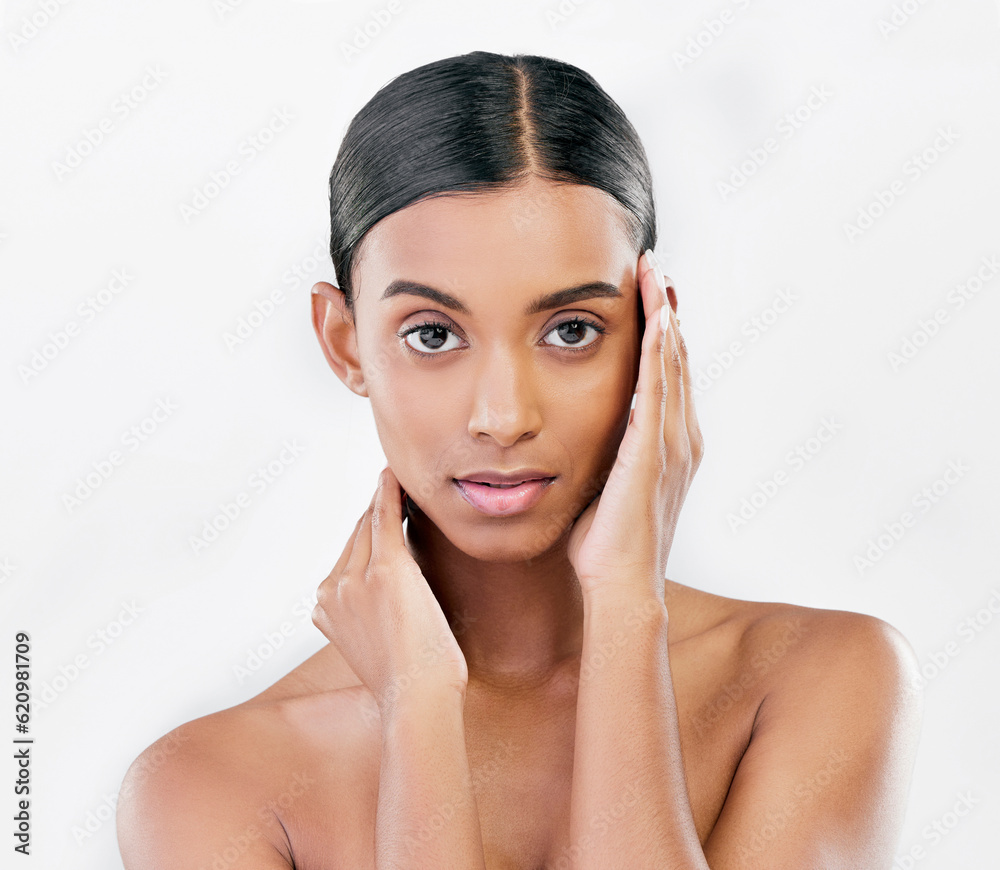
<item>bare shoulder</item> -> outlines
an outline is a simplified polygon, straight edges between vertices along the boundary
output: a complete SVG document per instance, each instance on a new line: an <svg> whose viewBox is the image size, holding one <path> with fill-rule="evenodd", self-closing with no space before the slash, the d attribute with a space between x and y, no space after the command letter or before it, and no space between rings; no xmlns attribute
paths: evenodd
<svg viewBox="0 0 1000 870"><path fill-rule="evenodd" d="M916 754L923 713L923 694L918 661L912 646L897 628L876 616L853 612L778 605L752 629L763 655L774 662L772 677L753 724L759 759L798 754L828 768L843 764L853 771L856 788L868 792L873 813L881 800L896 813L895 829L900 825L905 793ZM872 778L880 773L884 777L880 786Z"/></svg>
<svg viewBox="0 0 1000 870"><path fill-rule="evenodd" d="M746 686L748 735L720 813L704 848L712 868L770 868L889 866L899 837L919 738L922 704L918 665L911 645L897 628L877 617L849 611L821 609L777 602L742 601L698 592L680 592L677 601L689 600L688 613L702 613L702 637L715 637L716 660L725 661L730 686Z"/></svg>
<svg viewBox="0 0 1000 870"><path fill-rule="evenodd" d="M181 866L209 866L215 859L230 867L288 868L292 865L279 820L261 798L267 791L259 777L265 765L256 753L270 754L268 742L253 739L261 730L235 708L195 719L172 730L147 747L129 766L120 788L116 823L121 856L126 870L153 870Z"/></svg>
<svg viewBox="0 0 1000 870"><path fill-rule="evenodd" d="M746 647L773 671L772 690L777 693L800 693L807 697L821 691L833 696L852 696L856 702L877 695L886 699L917 698L919 694L919 674L917 658L911 645L901 632L888 622L875 616L851 611L814 608L782 603L757 603L755 618L748 625L745 637Z"/></svg>
<svg viewBox="0 0 1000 870"><path fill-rule="evenodd" d="M211 866L214 860L232 870L244 867L265 870L295 866L288 832L299 814L311 807L328 805L349 757L355 757L372 743L365 739L377 723L355 687L314 694L294 693L273 701L267 692L238 705L192 720L168 732L145 749L129 767L120 789L117 816L119 846L126 870Z"/></svg>
<svg viewBox="0 0 1000 870"><path fill-rule="evenodd" d="M667 599L668 612L680 614L678 659L694 660L697 679L714 684L707 701L709 712L723 705L717 694L745 699L746 739L762 746L765 736L776 748L812 734L816 740L834 740L842 746L850 733L859 744L867 740L871 746L892 742L895 749L911 756L915 752L922 716L922 685L917 658L910 643L896 627L876 616L850 611L808 607L789 603L735 599L673 584Z"/></svg>
<svg viewBox="0 0 1000 870"><path fill-rule="evenodd" d="M781 602L757 601L730 598L674 583L667 601L671 615L676 608L682 612L682 634L695 640L704 639L725 649L732 661L748 665L767 680L769 692L785 690L798 683L814 686L822 683L828 690L836 683L903 692L915 690L920 683L917 659L912 647L903 634L887 621L871 615L850 611L815 608Z"/></svg>

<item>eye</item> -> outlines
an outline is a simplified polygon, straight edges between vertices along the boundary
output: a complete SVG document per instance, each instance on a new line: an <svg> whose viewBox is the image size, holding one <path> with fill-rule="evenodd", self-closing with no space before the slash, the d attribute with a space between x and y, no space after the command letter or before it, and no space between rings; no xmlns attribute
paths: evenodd
<svg viewBox="0 0 1000 870"><path fill-rule="evenodd" d="M399 334L406 348L419 355L434 355L455 348L443 346L447 343L447 334L457 338L448 325L437 321L427 321L409 328ZM422 346L416 346L408 340L411 335L415 336Z"/></svg>
<svg viewBox="0 0 1000 870"><path fill-rule="evenodd" d="M597 340L597 336L605 332L605 327L587 317L576 316L562 322L555 327L547 334L559 333L560 340L572 339L568 345L554 345L558 347L574 350L589 347ZM589 341L584 342L581 338L574 339L574 336L581 334L585 335L588 328L597 334Z"/></svg>
<svg viewBox="0 0 1000 870"><path fill-rule="evenodd" d="M455 345L448 346L448 336L458 339L449 325L439 321L426 321L403 330L398 334L407 350L418 356L429 356L436 355L455 349ZM572 351L585 349L593 344L597 339L597 335L604 333L606 328L594 320L581 316L575 316L560 323L545 335L557 334L560 341L569 343L551 345L558 348ZM581 335L585 336L588 328L596 334L590 341L582 341ZM410 341L410 336L415 336L416 343Z"/></svg>

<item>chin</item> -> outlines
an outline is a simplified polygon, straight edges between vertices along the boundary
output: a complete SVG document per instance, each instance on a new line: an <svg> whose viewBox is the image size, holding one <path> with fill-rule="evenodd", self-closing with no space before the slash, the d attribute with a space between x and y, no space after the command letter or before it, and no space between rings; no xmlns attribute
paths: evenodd
<svg viewBox="0 0 1000 870"><path fill-rule="evenodd" d="M567 519L552 512L534 511L509 517L465 516L459 518L450 510L446 516L432 516L425 514L426 519L458 550L475 560L496 563L521 563L535 560L549 552L556 543L566 535ZM456 510L464 510L464 501Z"/></svg>
<svg viewBox="0 0 1000 870"><path fill-rule="evenodd" d="M521 545L509 534L499 531L496 535L485 535L472 533L471 540L449 538L455 546L472 559L479 561L493 563L527 563L538 559L551 549L551 545L537 536L532 536Z"/></svg>

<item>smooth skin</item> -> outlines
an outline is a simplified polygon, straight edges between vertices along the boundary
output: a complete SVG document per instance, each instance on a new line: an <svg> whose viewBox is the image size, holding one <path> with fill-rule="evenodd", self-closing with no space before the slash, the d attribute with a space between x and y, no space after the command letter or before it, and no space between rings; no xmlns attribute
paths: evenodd
<svg viewBox="0 0 1000 870"><path fill-rule="evenodd" d="M241 705L185 723L149 747L128 770L118 804L119 843L128 870L209 867L216 858L228 868L425 868L789 870L890 868L900 831L919 730L921 705L914 652L895 629L873 616L719 597L663 578L680 510L703 453L684 343L676 324L676 290L650 258L630 250L616 202L595 188L534 180L503 193L437 197L395 212L372 229L359 252L354 313L338 288L321 281L314 289L313 322L327 361L350 390L369 399L388 466L328 578L319 587L313 622L331 642L268 689ZM517 516L486 517L464 502L451 480L478 470L540 467L557 477L537 504ZM559 289L594 280L615 286L619 295L580 297L527 314L530 303ZM394 279L415 281L447 293L462 309L412 293L379 298ZM430 321L446 326L443 350L424 344L412 327Z"/></svg>

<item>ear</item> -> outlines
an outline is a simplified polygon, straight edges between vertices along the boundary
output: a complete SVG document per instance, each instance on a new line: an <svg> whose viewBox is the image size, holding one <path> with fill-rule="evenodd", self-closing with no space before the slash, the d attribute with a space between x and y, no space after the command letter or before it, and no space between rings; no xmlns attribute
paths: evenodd
<svg viewBox="0 0 1000 870"><path fill-rule="evenodd" d="M328 364L349 389L363 397L368 396L359 359L354 318L347 306L346 297L340 288L326 282L317 282L312 289L312 320L315 331Z"/></svg>

